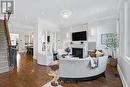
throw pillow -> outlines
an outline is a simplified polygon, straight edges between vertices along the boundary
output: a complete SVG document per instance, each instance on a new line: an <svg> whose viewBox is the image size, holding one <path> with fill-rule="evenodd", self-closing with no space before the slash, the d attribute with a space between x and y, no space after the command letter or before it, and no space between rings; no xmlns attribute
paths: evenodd
<svg viewBox="0 0 130 87"><path fill-rule="evenodd" d="M101 57L105 54L99 51L96 51L95 55L96 53L96 57Z"/></svg>
<svg viewBox="0 0 130 87"><path fill-rule="evenodd" d="M96 56L95 52L90 52L90 57L91 57L94 58L92 57L96 58Z"/></svg>

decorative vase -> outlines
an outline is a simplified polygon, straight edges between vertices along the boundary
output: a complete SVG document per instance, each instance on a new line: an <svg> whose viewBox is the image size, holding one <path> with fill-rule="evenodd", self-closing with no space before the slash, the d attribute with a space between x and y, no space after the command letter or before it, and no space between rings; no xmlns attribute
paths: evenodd
<svg viewBox="0 0 130 87"><path fill-rule="evenodd" d="M115 60L116 56L116 50L114 49L112 49L112 56Z"/></svg>

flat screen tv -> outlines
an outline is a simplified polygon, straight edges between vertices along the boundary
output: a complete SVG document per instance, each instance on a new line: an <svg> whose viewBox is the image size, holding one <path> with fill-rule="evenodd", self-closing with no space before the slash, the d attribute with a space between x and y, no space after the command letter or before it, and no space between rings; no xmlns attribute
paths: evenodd
<svg viewBox="0 0 130 87"><path fill-rule="evenodd" d="M79 32L73 32L72 35L72 41L86 41L87 39L87 32L86 31L83 31Z"/></svg>

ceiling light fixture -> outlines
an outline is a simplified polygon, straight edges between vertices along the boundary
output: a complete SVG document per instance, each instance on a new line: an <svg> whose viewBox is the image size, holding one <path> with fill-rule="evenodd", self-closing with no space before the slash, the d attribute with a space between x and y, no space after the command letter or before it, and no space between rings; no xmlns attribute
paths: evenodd
<svg viewBox="0 0 130 87"><path fill-rule="evenodd" d="M72 15L72 11L68 10L62 10L60 13L60 14L63 18L67 18L71 16Z"/></svg>

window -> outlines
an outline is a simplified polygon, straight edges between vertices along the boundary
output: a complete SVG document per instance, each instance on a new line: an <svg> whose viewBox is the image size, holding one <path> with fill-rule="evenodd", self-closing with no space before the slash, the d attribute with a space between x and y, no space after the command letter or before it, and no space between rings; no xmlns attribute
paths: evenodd
<svg viewBox="0 0 130 87"><path fill-rule="evenodd" d="M4 0L6 1L1 1L1 13L4 14L8 12L14 13L14 1L10 1Z"/></svg>
<svg viewBox="0 0 130 87"><path fill-rule="evenodd" d="M19 34L15 34L11 33L10 35L11 43L12 46L16 46L18 42L19 36Z"/></svg>

